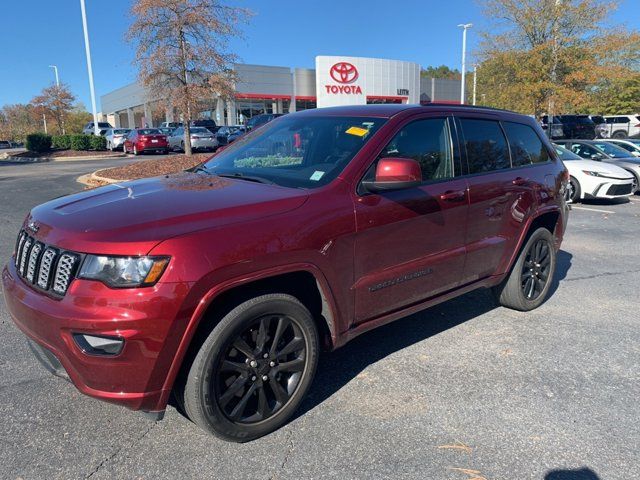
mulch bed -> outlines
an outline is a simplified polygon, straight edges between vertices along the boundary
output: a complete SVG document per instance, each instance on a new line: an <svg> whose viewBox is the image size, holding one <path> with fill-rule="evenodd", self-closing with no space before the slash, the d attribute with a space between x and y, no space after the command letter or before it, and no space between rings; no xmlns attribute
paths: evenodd
<svg viewBox="0 0 640 480"><path fill-rule="evenodd" d="M130 180L174 173L193 167L203 162L211 157L212 153L202 153L189 156L183 155L173 155L163 158L137 162L128 165L100 170L94 173L99 176L117 180Z"/></svg>
<svg viewBox="0 0 640 480"><path fill-rule="evenodd" d="M114 155L114 153L109 151L85 151L63 150L53 150L48 152L35 152L27 151L21 152L12 156L18 157L35 158L49 158L72 157L86 157L93 156L98 157L102 156L109 157Z"/></svg>

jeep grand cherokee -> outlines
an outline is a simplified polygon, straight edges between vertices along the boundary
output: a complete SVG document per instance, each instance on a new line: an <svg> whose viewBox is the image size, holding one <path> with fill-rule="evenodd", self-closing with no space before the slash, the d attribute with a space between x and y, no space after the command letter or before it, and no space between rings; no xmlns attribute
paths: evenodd
<svg viewBox="0 0 640 480"><path fill-rule="evenodd" d="M568 173L535 120L512 112L457 106L372 105L309 110L285 116L249 133L192 171L111 185L52 200L31 210L18 235L14 256L3 270L2 280L8 311L29 340L38 358L53 372L68 377L82 393L161 417L171 394L194 423L227 440L246 441L273 431L290 418L311 385L321 347L333 350L368 330L477 288L490 288L501 305L523 311L537 308L548 295L568 215L564 195Z"/></svg>

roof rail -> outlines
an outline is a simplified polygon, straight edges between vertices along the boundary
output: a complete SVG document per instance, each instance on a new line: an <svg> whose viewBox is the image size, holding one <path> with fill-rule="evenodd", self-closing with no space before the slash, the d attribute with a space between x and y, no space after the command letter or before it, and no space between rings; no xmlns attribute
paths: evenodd
<svg viewBox="0 0 640 480"><path fill-rule="evenodd" d="M426 102L420 104L423 106L450 107L455 107L475 109L491 110L505 112L513 113L517 113L510 110L493 107L477 105L450 103Z"/></svg>

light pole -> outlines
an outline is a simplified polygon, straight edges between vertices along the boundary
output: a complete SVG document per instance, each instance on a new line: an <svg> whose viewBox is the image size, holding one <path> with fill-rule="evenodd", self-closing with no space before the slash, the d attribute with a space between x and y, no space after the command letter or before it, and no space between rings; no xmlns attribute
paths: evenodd
<svg viewBox="0 0 640 480"><path fill-rule="evenodd" d="M56 86L59 87L60 85L59 80L58 69L56 65L49 65L49 67L54 69L56 82Z"/></svg>
<svg viewBox="0 0 640 480"><path fill-rule="evenodd" d="M85 2L84 0L80 0L81 9L83 26L85 47L89 80L92 108L94 123L94 134L98 136L99 131L95 95L93 77L91 58L90 48L86 16Z"/></svg>
<svg viewBox="0 0 640 480"><path fill-rule="evenodd" d="M476 103L476 97L477 77L477 65L474 65L473 76L473 96L472 103L475 107Z"/></svg>
<svg viewBox="0 0 640 480"><path fill-rule="evenodd" d="M466 39L467 29L472 27L473 25L471 22L466 24L459 24L458 27L462 27L463 29L462 57L462 69L461 88L461 92L460 103L463 104L465 103L465 87L466 65Z"/></svg>

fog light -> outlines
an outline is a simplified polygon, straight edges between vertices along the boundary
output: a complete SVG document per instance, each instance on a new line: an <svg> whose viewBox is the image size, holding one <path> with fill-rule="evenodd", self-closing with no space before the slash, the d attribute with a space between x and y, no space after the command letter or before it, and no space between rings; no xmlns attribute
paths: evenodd
<svg viewBox="0 0 640 480"><path fill-rule="evenodd" d="M74 333L73 337L77 345L84 353L92 355L99 355L110 356L117 355L121 352L124 345L124 340L120 338L116 337L97 336L85 334Z"/></svg>

